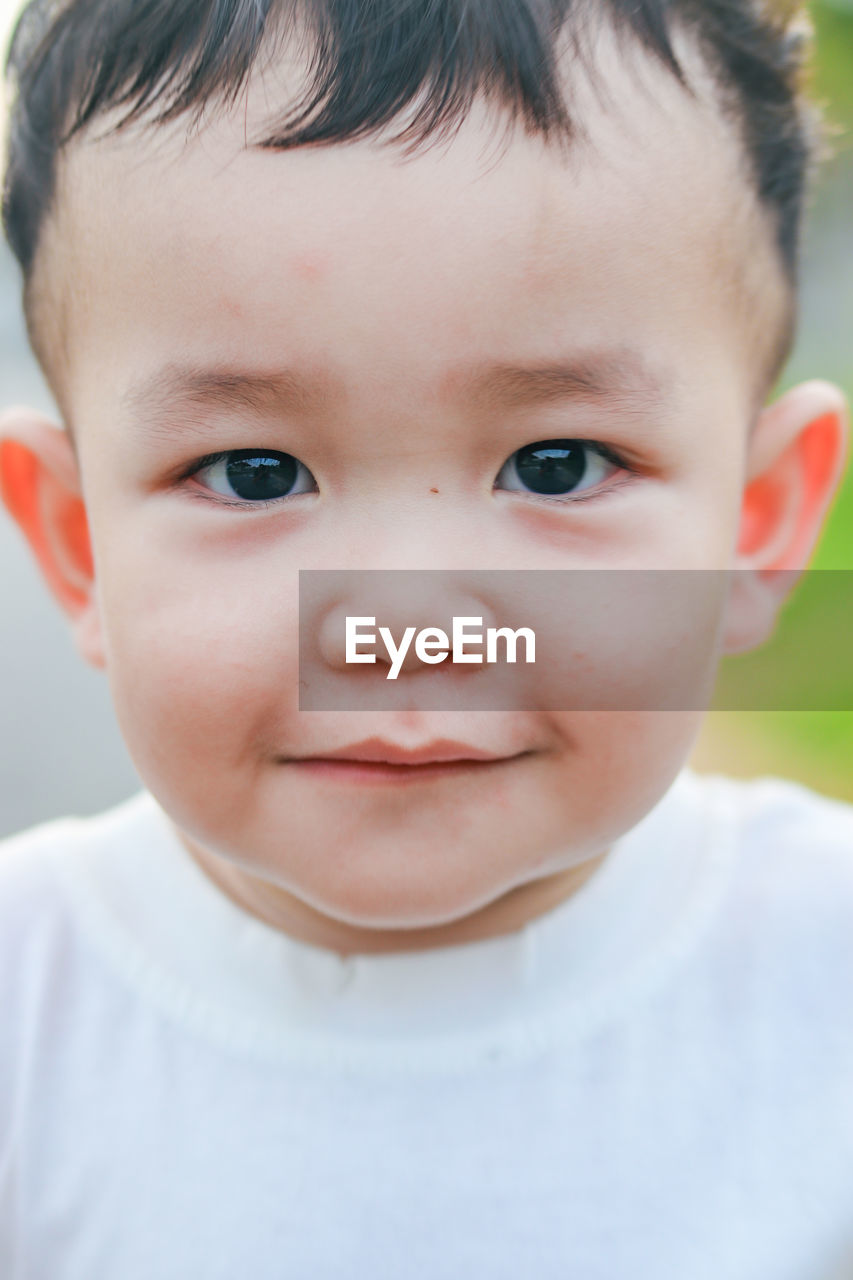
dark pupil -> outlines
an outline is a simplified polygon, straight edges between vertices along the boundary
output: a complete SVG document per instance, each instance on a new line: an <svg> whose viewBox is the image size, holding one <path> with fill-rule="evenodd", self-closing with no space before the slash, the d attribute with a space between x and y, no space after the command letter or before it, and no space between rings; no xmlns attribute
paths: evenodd
<svg viewBox="0 0 853 1280"><path fill-rule="evenodd" d="M582 479L586 469L585 447L568 441L553 440L540 442L525 447L517 452L515 466L519 478L527 488L535 492L545 494L559 494L571 491Z"/></svg>
<svg viewBox="0 0 853 1280"><path fill-rule="evenodd" d="M228 481L234 491L240 498L248 500L266 500L286 496L294 486L297 474L297 460L286 453L268 457L247 451L235 453L229 458L226 469Z"/></svg>

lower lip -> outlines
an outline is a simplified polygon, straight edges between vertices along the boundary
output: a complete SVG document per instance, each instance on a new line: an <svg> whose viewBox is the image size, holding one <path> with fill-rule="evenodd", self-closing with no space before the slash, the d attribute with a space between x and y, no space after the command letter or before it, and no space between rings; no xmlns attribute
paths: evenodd
<svg viewBox="0 0 853 1280"><path fill-rule="evenodd" d="M483 774L519 757L509 757L492 761L458 760L412 765L325 759L310 759L286 762L313 777L333 782L367 785L373 784L400 785L419 783L446 778Z"/></svg>

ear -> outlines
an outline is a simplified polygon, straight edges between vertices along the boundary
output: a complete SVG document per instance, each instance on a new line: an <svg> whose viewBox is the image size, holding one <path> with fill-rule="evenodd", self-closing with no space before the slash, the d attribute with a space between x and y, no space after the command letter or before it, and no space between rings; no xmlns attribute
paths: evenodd
<svg viewBox="0 0 853 1280"><path fill-rule="evenodd" d="M781 607L810 558L844 468L847 444L847 404L843 392L831 383L815 380L797 385L760 413L748 444L746 480L724 640L724 652L733 653L757 647L772 635Z"/></svg>
<svg viewBox="0 0 853 1280"><path fill-rule="evenodd" d="M44 416L25 408L12 408L0 414L0 490L5 506L24 534L41 569L44 580L70 621L77 651L93 666L104 668L105 658L88 526L75 453L68 434Z"/></svg>

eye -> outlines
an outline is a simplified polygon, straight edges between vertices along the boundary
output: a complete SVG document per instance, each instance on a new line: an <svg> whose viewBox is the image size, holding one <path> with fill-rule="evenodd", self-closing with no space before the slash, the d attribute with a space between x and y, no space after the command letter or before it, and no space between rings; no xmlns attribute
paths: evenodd
<svg viewBox="0 0 853 1280"><path fill-rule="evenodd" d="M620 470L624 470L624 464L610 451L602 445L573 439L556 439L536 442L519 449L509 457L497 476L495 488L532 493L545 496L563 496L593 488Z"/></svg>
<svg viewBox="0 0 853 1280"><path fill-rule="evenodd" d="M290 454L274 451L245 449L225 452L203 458L190 474L207 488L223 497L249 502L267 502L317 490L317 486L313 476L304 464Z"/></svg>

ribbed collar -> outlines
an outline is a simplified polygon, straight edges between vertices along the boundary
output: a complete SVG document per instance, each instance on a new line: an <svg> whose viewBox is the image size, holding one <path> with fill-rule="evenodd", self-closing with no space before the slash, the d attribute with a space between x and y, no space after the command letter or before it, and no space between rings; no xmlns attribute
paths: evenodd
<svg viewBox="0 0 853 1280"><path fill-rule="evenodd" d="M601 865L570 899L518 931L495 939L424 951L347 957L299 942L252 917L212 883L184 848L167 816L146 791L96 819L78 822L74 849L59 858L64 878L85 918L85 926L123 976L176 1017L229 1042L273 1052L340 1050L349 1059L424 1057L431 1045L440 1058L472 1050L518 1049L554 1035L576 1034L618 1013L639 989L662 977L692 943L719 896L732 859L729 825L713 800L713 783L684 771L647 818L615 844Z"/></svg>

